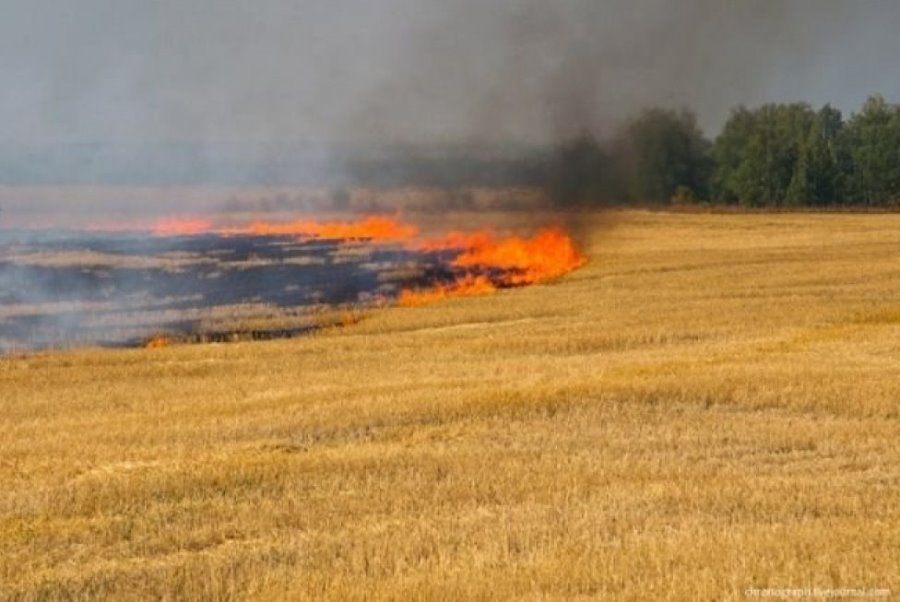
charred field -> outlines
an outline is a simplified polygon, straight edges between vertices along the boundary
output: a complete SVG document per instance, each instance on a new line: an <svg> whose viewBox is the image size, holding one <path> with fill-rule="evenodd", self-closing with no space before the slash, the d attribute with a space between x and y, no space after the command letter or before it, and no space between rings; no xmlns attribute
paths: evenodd
<svg viewBox="0 0 900 602"><path fill-rule="evenodd" d="M451 231L442 237L418 237L418 228L391 217L373 216L326 223L307 219L278 222L254 222L243 227L215 228L207 220L161 219L153 231L118 224L115 229L0 231L0 353L82 346L130 347L177 342L218 342L288 338L335 324L334 317L344 312L339 322L352 322L358 312L395 303L407 305L425 303L452 296L486 293L496 289L529 284L574 269L582 260L563 231L548 230L532 239L513 237L497 240L492 233ZM563 254L555 257L558 245Z"/></svg>
<svg viewBox="0 0 900 602"><path fill-rule="evenodd" d="M364 307L396 296L400 288L453 279L442 253L424 253L369 244L365 241L301 240L293 236L199 234L190 236L154 236L148 233L129 234L62 232L21 235L8 234L0 244L0 283L0 350L24 351L65 346L139 346L159 336L182 341L277 338L301 334L315 327L315 317L328 308Z"/></svg>
<svg viewBox="0 0 900 602"><path fill-rule="evenodd" d="M224 345L176 345L155 349L78 349L5 356L0 368L0 599L112 599L744 599L749 588L820 587L897 591L900 542L900 302L900 216L887 214L718 214L625 211L581 214L584 266L533 286L499 286L488 295L430 298L432 302L367 310L345 327L317 329L305 337ZM215 262L330 256L351 251L360 255L338 268L359 275L357 288L325 290L338 303L384 284L362 265L372 260L370 246L249 237L230 240L234 250ZM202 236L153 240L173 248L134 251L155 261L215 254L217 239ZM276 282L264 302L306 302L306 290L283 290L284 265L259 274ZM391 247L389 259L454 267L471 262ZM224 305L261 303L237 284L238 270L214 298ZM80 262L128 254L112 242L80 251ZM190 296L176 271L164 296ZM223 269L211 262L186 274Z"/></svg>

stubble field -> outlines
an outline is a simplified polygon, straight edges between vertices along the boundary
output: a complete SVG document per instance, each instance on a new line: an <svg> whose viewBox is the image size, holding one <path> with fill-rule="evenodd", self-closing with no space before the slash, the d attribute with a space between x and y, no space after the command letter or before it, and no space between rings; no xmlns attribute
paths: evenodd
<svg viewBox="0 0 900 602"><path fill-rule="evenodd" d="M88 350L0 358L0 599L560 599L709 600L748 599L748 588L859 588L879 597L900 588L900 215L722 215L633 212L583 216L587 266L554 283L424 306L373 311L354 324L287 341L178 346L149 350Z"/></svg>

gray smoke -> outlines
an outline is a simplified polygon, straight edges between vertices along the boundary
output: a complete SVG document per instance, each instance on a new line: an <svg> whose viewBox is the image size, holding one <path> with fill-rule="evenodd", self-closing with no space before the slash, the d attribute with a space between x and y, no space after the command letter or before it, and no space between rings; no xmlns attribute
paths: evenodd
<svg viewBox="0 0 900 602"><path fill-rule="evenodd" d="M586 127L604 130L643 105L692 106L708 129L718 127L732 105L799 98L853 108L871 91L895 97L900 86L895 65L900 43L892 28L900 14L897 2L825 0L678 0L378 0L145 1L141 0L6 0L0 24L0 140L7 143L108 142L135 144L170 141L236 143L297 141L367 143L547 142L563 131Z"/></svg>
<svg viewBox="0 0 900 602"><path fill-rule="evenodd" d="M303 184L331 171L329 182L340 181L341 156L402 145L523 148L549 144L587 129L603 137L643 106L692 107L709 134L718 130L733 105L802 99L853 110L871 92L900 97L895 56L900 55L900 40L892 29L900 16L900 4L891 1L797 0L260 0L252 3L235 0L5 0L0 31L0 184L67 183L137 184L206 183L237 185L287 181Z"/></svg>
<svg viewBox="0 0 900 602"><path fill-rule="evenodd" d="M343 187L349 173L347 157L429 157L431 170L451 148L457 163L447 169L471 175L472 165L458 160L548 146L586 130L605 137L642 107L694 108L706 133L715 134L734 105L801 100L853 110L872 92L899 100L900 2L883 0L329 0L4 0L0 21L0 228L25 224L89 225L145 213L169 214L226 210L244 214L318 208L318 197L306 197L289 186ZM0 279L0 307L24 289L36 291L27 301L56 299L54 290L42 288L31 273L7 271ZM377 160L362 171L388 182L421 173L423 164L398 161L400 174L384 174Z"/></svg>

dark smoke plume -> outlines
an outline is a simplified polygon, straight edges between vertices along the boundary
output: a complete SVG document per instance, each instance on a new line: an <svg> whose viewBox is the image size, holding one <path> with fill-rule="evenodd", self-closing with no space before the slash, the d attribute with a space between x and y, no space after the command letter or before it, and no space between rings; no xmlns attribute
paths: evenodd
<svg viewBox="0 0 900 602"><path fill-rule="evenodd" d="M614 0L379 0L263 0L259 2L102 0L62 1L9 0L0 23L0 183L19 185L41 183L167 184L342 183L347 159L398 148L477 148L516 154L586 131L604 137L638 109L652 105L694 108L706 132L715 132L734 105L786 100L829 102L848 111L874 90L896 98L900 79L893 76L900 43L892 28L900 16L900 4L884 1L853 3L836 0Z"/></svg>

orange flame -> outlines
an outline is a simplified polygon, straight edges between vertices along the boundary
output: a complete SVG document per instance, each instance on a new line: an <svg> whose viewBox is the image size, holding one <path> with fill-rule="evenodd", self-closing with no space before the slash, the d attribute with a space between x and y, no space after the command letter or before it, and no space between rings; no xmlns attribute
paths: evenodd
<svg viewBox="0 0 900 602"><path fill-rule="evenodd" d="M556 228L547 228L537 233L533 238L529 239L513 236L496 243L484 244L470 249L459 256L453 262L453 266L463 268L478 267L497 268L510 271L503 279L503 284L511 286L529 284L560 276L581 266L585 261L584 257L578 252L570 238L562 231Z"/></svg>
<svg viewBox="0 0 900 602"><path fill-rule="evenodd" d="M149 349L155 349L167 347L172 343L169 337L164 335L157 335L150 339L144 344L144 348Z"/></svg>
<svg viewBox="0 0 900 602"><path fill-rule="evenodd" d="M496 287L487 276L467 274L450 285L437 285L431 289L419 290L405 289L401 291L398 300L398 304L405 307L419 306L450 298L471 296L487 294L495 291Z"/></svg>
<svg viewBox="0 0 900 602"><path fill-rule="evenodd" d="M199 218L167 218L159 220L153 225L152 230L153 234L159 236L185 236L201 234L212 230L213 224L211 220Z"/></svg>
<svg viewBox="0 0 900 602"><path fill-rule="evenodd" d="M586 261L567 234L558 228L545 228L530 238L515 236L500 239L492 232L485 230L470 232L452 231L440 237L415 240L419 232L417 227L387 216L371 215L355 221L333 221L297 220L286 222L255 221L245 226L226 228L215 228L212 220L199 218L169 218L158 220L150 230L158 236L184 236L211 232L223 235L288 236L346 241L366 240L371 241L404 242L407 248L425 252L457 252L450 265L458 277L451 283L441 283L427 289L403 289L397 300L401 306L416 306L448 298L487 294L499 288L529 285L561 276L583 265ZM147 346L164 346L168 341L155 344L152 340Z"/></svg>
<svg viewBox="0 0 900 602"><path fill-rule="evenodd" d="M257 221L245 227L223 230L224 234L242 234L276 236L281 235L327 239L391 241L410 240L418 234L418 229L414 226L403 223L393 218L384 216L370 216L358 221L319 222L312 220L299 220L281 223Z"/></svg>
<svg viewBox="0 0 900 602"><path fill-rule="evenodd" d="M157 220L148 227L138 223L112 223L92 224L89 229L108 231L133 231L150 230L155 236L185 236L212 233L227 235L290 236L304 238L315 238L343 240L400 241L413 239L418 233L418 228L391 217L374 215L354 221L337 221L323 222L312 220L298 220L287 222L278 222L256 221L244 226L225 228L216 228L212 220L203 218L170 217Z"/></svg>
<svg viewBox="0 0 900 602"><path fill-rule="evenodd" d="M421 251L428 252L450 250L466 250L476 248L482 248L492 244L495 237L491 232L484 230L468 233L454 230L441 237L427 239L416 244L415 248Z"/></svg>
<svg viewBox="0 0 900 602"><path fill-rule="evenodd" d="M468 271L450 285L438 285L428 290L402 290L397 302L403 306L416 306L447 298L484 294L502 287L521 286L536 283L561 276L583 265L586 260L578 251L570 238L559 228L546 228L531 238L513 236L497 241L490 233L480 232L469 234L453 232L443 238L423 243L420 248L427 250L439 250L456 247L463 251L452 261L452 266ZM498 271L496 275L473 274L467 270Z"/></svg>

